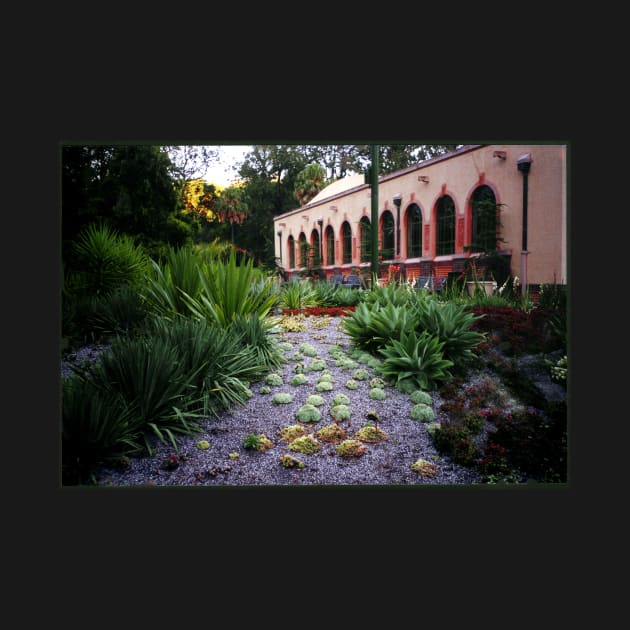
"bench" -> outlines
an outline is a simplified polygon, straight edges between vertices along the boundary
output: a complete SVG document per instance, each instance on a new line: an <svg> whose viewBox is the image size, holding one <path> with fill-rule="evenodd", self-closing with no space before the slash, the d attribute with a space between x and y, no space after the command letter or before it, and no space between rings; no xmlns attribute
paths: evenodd
<svg viewBox="0 0 630 630"><path fill-rule="evenodd" d="M443 277L427 276L419 276L416 278L415 285L416 289L421 290L425 290L439 292L443 289L447 282L447 278Z"/></svg>
<svg viewBox="0 0 630 630"><path fill-rule="evenodd" d="M337 285L341 285L344 281L343 275L342 274L338 274L336 275L331 275L328 281L330 284Z"/></svg>
<svg viewBox="0 0 630 630"><path fill-rule="evenodd" d="M361 283L359 278L358 275L354 274L350 274L344 279L343 283L345 286L353 288L359 288L361 287Z"/></svg>

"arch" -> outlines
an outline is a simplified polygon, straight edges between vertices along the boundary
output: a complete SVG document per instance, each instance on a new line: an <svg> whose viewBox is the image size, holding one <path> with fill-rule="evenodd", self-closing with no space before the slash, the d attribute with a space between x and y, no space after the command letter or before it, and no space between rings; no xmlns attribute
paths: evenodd
<svg viewBox="0 0 630 630"><path fill-rule="evenodd" d="M477 187L473 192L470 199L470 230L471 238L470 245L466 248L473 252L488 251L497 251L498 206L495 194L491 187L485 184Z"/></svg>
<svg viewBox="0 0 630 630"><path fill-rule="evenodd" d="M370 219L366 216L362 216L359 222L360 248L360 258L361 262L366 262L370 260L371 256L371 226Z"/></svg>
<svg viewBox="0 0 630 630"><path fill-rule="evenodd" d="M289 266L289 268L295 268L295 243L294 238L291 234L287 240Z"/></svg>
<svg viewBox="0 0 630 630"><path fill-rule="evenodd" d="M393 214L389 210L385 210L382 214L380 219L381 227L381 247L383 259L388 260L394 259L395 251L395 226Z"/></svg>
<svg viewBox="0 0 630 630"><path fill-rule="evenodd" d="M351 227L348 221L344 221L341 226L341 230L340 231L341 235L342 247L342 264L348 264L352 262L352 234Z"/></svg>
<svg viewBox="0 0 630 630"><path fill-rule="evenodd" d="M454 254L455 250L455 205L453 199L448 195L443 195L437 201L435 213L436 220L435 225L436 233L435 238L436 252L436 256Z"/></svg>
<svg viewBox="0 0 630 630"><path fill-rule="evenodd" d="M406 258L418 258L422 256L422 213L420 208L417 203L413 203L408 206L405 219L406 223L406 245L407 249L406 254Z"/></svg>
<svg viewBox="0 0 630 630"><path fill-rule="evenodd" d="M312 266L317 267L321 264L322 259L321 254L320 238L319 231L315 227L311 233L310 243L311 247L310 255L311 261Z"/></svg>
<svg viewBox="0 0 630 630"><path fill-rule="evenodd" d="M334 231L331 225L327 225L325 232L325 243L326 251L325 255L326 265L331 266L335 264L335 244Z"/></svg>
<svg viewBox="0 0 630 630"><path fill-rule="evenodd" d="M299 265L302 269L307 266L307 258L308 246L305 233L301 232L298 237L299 253L300 258L299 261Z"/></svg>

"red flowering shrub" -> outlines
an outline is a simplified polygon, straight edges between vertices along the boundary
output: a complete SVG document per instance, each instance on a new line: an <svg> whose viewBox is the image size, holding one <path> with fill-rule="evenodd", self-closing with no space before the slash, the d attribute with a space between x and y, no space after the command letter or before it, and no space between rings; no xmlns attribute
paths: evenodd
<svg viewBox="0 0 630 630"><path fill-rule="evenodd" d="M286 308L281 311L285 315L296 315L301 314L307 316L322 316L326 315L331 317L346 316L355 310L356 306L332 307L319 307L316 306L312 307L306 307L299 309L290 309Z"/></svg>

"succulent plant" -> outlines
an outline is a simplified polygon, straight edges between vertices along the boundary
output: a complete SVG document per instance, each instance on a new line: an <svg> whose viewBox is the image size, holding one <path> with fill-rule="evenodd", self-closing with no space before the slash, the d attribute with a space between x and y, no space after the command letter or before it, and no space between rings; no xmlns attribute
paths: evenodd
<svg viewBox="0 0 630 630"><path fill-rule="evenodd" d="M333 399L333 404L336 405L349 405L351 401L350 402L350 398L346 395L342 393L337 393Z"/></svg>
<svg viewBox="0 0 630 630"><path fill-rule="evenodd" d="M345 385L348 389L353 390L354 390L358 389L359 385L357 381L352 379L351 379L347 381Z"/></svg>
<svg viewBox="0 0 630 630"><path fill-rule="evenodd" d="M323 371L327 366L326 362L322 359L316 358L310 363L309 368L312 371Z"/></svg>
<svg viewBox="0 0 630 630"><path fill-rule="evenodd" d="M210 443L206 440L202 440L198 442L197 443L197 448L199 448L201 450L206 450L210 447Z"/></svg>
<svg viewBox="0 0 630 630"><path fill-rule="evenodd" d="M292 468L296 467L301 469L305 467L305 465L302 461L295 457L289 454L284 454L280 459L282 466L286 468Z"/></svg>
<svg viewBox="0 0 630 630"><path fill-rule="evenodd" d="M245 387L243 391L244 395L247 400L251 399L254 395L253 391L248 387Z"/></svg>
<svg viewBox="0 0 630 630"><path fill-rule="evenodd" d="M368 450L361 441L354 439L346 439L339 444L336 449L336 454L341 457L358 457L364 454Z"/></svg>
<svg viewBox="0 0 630 630"><path fill-rule="evenodd" d="M259 389L260 394L270 394L272 390L271 389L269 386L265 385Z"/></svg>
<svg viewBox="0 0 630 630"><path fill-rule="evenodd" d="M298 349L303 355L311 357L315 357L318 353L316 348L312 344L308 343L302 343Z"/></svg>
<svg viewBox="0 0 630 630"><path fill-rule="evenodd" d="M267 385L274 386L279 386L283 385L283 380L282 376L276 373L272 373L266 376L265 382Z"/></svg>
<svg viewBox="0 0 630 630"><path fill-rule="evenodd" d="M333 384L329 381L321 381L316 385L315 389L319 392L332 391L333 389Z"/></svg>
<svg viewBox="0 0 630 630"><path fill-rule="evenodd" d="M369 380L370 376L369 372L363 368L358 368L353 374L353 378L356 380L362 381Z"/></svg>
<svg viewBox="0 0 630 630"><path fill-rule="evenodd" d="M317 437L322 441L330 443L338 443L346 437L346 433L341 427L336 424L333 424L322 427L317 433Z"/></svg>
<svg viewBox="0 0 630 630"><path fill-rule="evenodd" d="M435 415L431 407L422 403L418 403L412 407L411 412L411 417L415 420L422 422L431 422L435 419Z"/></svg>
<svg viewBox="0 0 630 630"><path fill-rule="evenodd" d="M370 380L370 387L373 388L379 388L383 389L384 388L386 384L384 380L379 377L375 377Z"/></svg>
<svg viewBox="0 0 630 630"><path fill-rule="evenodd" d="M382 361L375 357L372 357L368 362L367 364L369 368L375 369L381 366L382 365Z"/></svg>
<svg viewBox="0 0 630 630"><path fill-rule="evenodd" d="M375 387L370 390L368 395L370 399L379 400L383 400L387 397L385 392L384 389Z"/></svg>
<svg viewBox="0 0 630 630"><path fill-rule="evenodd" d="M290 443L289 448L292 451L306 454L310 454L321 450L322 446L313 435L310 434L297 438Z"/></svg>
<svg viewBox="0 0 630 630"><path fill-rule="evenodd" d="M308 396L305 402L306 404L310 404L315 406L317 407L321 406L325 404L325 402L324 398L319 395L315 394L313 394Z"/></svg>
<svg viewBox="0 0 630 630"><path fill-rule="evenodd" d="M351 417L351 410L349 406L341 404L342 405L335 405L331 408L330 413L336 422L347 420Z"/></svg>
<svg viewBox="0 0 630 630"><path fill-rule="evenodd" d="M422 390L414 390L410 395L411 400L415 405L420 403L431 406L433 403L432 397L426 392Z"/></svg>
<svg viewBox="0 0 630 630"><path fill-rule="evenodd" d="M434 477L437 472L437 466L430 462L421 458L411 465L411 469L419 473L423 476L430 477Z"/></svg>
<svg viewBox="0 0 630 630"><path fill-rule="evenodd" d="M296 352L292 355L291 359L298 362L303 360L304 356L300 351Z"/></svg>
<svg viewBox="0 0 630 630"><path fill-rule="evenodd" d="M272 400L273 404L287 404L293 402L293 396L289 393L280 392L275 394Z"/></svg>
<svg viewBox="0 0 630 630"><path fill-rule="evenodd" d="M293 349L293 345L291 343L285 342L281 342L278 344L278 348L284 352L285 352L289 351Z"/></svg>
<svg viewBox="0 0 630 630"><path fill-rule="evenodd" d="M314 405L310 404L304 404L296 413L295 417L300 421L306 423L315 423L321 421L321 412Z"/></svg>
<svg viewBox="0 0 630 630"><path fill-rule="evenodd" d="M367 423L357 431L356 436L357 439L363 442L377 443L388 439L387 434L381 429L375 426L370 423Z"/></svg>
<svg viewBox="0 0 630 630"><path fill-rule="evenodd" d="M241 455L237 452L232 452L228 454L228 457L233 460L238 459L240 456Z"/></svg>
<svg viewBox="0 0 630 630"><path fill-rule="evenodd" d="M293 368L293 372L297 374L303 373L305 371L305 367L303 363L299 362L295 364Z"/></svg>
<svg viewBox="0 0 630 630"><path fill-rule="evenodd" d="M325 372L320 375L317 380L318 383L326 381L329 382L333 382L333 377L331 373L329 372Z"/></svg>
<svg viewBox="0 0 630 630"><path fill-rule="evenodd" d="M297 438L297 437L301 437L306 434L306 429L301 425L295 424L297 425L290 425L282 428L279 432L280 436L283 441L290 442Z"/></svg>
<svg viewBox="0 0 630 630"><path fill-rule="evenodd" d="M260 452L263 452L273 447L273 443L263 434L255 435L257 434L249 434L243 438L242 443L244 448L256 450Z"/></svg>
<svg viewBox="0 0 630 630"><path fill-rule="evenodd" d="M298 373L291 379L290 384L293 386L299 386L307 383L308 381L307 377L303 374L302 373Z"/></svg>

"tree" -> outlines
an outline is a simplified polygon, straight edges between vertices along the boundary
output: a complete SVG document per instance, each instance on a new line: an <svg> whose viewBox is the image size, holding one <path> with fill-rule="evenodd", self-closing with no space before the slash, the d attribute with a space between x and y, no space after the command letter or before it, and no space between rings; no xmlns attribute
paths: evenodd
<svg viewBox="0 0 630 630"><path fill-rule="evenodd" d="M318 164L313 163L309 165L297 175L295 184L294 197L300 205L306 205L326 184L326 173L324 168Z"/></svg>

